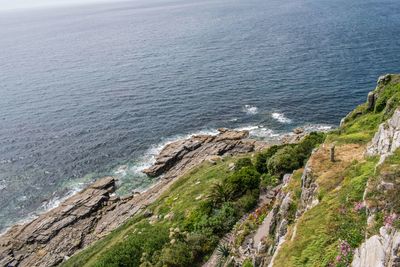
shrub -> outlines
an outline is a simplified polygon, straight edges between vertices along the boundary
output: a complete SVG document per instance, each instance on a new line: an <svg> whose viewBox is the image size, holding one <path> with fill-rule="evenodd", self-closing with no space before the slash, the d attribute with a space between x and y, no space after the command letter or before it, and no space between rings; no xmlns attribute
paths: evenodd
<svg viewBox="0 0 400 267"><path fill-rule="evenodd" d="M272 175L268 173L263 173L265 174L261 175L261 184L266 187L270 186L274 186L278 185L279 181L279 177Z"/></svg>
<svg viewBox="0 0 400 267"><path fill-rule="evenodd" d="M189 234L186 240L190 250L192 251L195 261L199 262L206 255L212 252L214 249L218 241L218 239L216 236L212 235L196 233L192 233L190 234Z"/></svg>
<svg viewBox="0 0 400 267"><path fill-rule="evenodd" d="M235 165L235 171L239 171L241 169L245 167L253 167L253 164L250 158L246 157L245 158L241 158L238 160L237 161Z"/></svg>
<svg viewBox="0 0 400 267"><path fill-rule="evenodd" d="M300 161L296 151L292 146L286 146L278 151L268 162L268 169L271 174L280 176L281 177L286 173L292 172L294 170L299 168L300 166L299 161Z"/></svg>
<svg viewBox="0 0 400 267"><path fill-rule="evenodd" d="M267 163L270 158L283 146L274 145L274 146L269 147L267 151L259 153L256 155L255 166L256 170L261 174L266 173L268 172Z"/></svg>
<svg viewBox="0 0 400 267"><path fill-rule="evenodd" d="M229 231L235 223L238 217L238 212L231 203L224 203L220 209L214 210L212 216L202 216L198 222L194 225L195 230L202 233L207 232L205 233L210 233L210 232L219 236Z"/></svg>
<svg viewBox="0 0 400 267"><path fill-rule="evenodd" d="M191 266L193 261L194 261L194 257L192 252L189 247L185 242L180 241L165 247L162 249L160 257L160 261L162 264L162 266L177 267Z"/></svg>
<svg viewBox="0 0 400 267"><path fill-rule="evenodd" d="M243 167L243 168L231 175L225 182L226 186L231 188L233 193L236 197L240 197L242 195L248 190L255 189L259 187L260 181L260 174L254 169L256 168L247 167Z"/></svg>
<svg viewBox="0 0 400 267"><path fill-rule="evenodd" d="M257 189L253 189L252 191L248 190L245 195L244 195L237 201L237 205L239 209L244 210L242 211L247 212L251 210L256 206L259 196L259 190Z"/></svg>
<svg viewBox="0 0 400 267"><path fill-rule="evenodd" d="M152 226L146 222L138 225L139 234L130 236L123 241L113 247L100 257L96 265L97 266L121 266L121 261L128 266L139 266L141 258L144 252L150 259L156 251L161 250L164 245L168 242L168 229L164 226L156 225Z"/></svg>
<svg viewBox="0 0 400 267"><path fill-rule="evenodd" d="M250 259L246 259L243 263L242 267L254 267Z"/></svg>
<svg viewBox="0 0 400 267"><path fill-rule="evenodd" d="M299 143L295 145L288 145L284 147L279 149L268 161L267 168L271 175L276 175L282 177L285 173L289 173L303 166L304 162L309 158L311 154L313 149L319 144L323 142L325 138L325 134L313 132L308 135Z"/></svg>
<svg viewBox="0 0 400 267"><path fill-rule="evenodd" d="M230 184L218 182L218 183L213 184L210 190L210 192L208 197L211 202L216 206L217 206L223 203L231 200L233 196L233 190Z"/></svg>
<svg viewBox="0 0 400 267"><path fill-rule="evenodd" d="M305 160L309 158L311 154L313 149L319 144L323 142L325 138L325 134L322 133L312 132L303 139L299 144L295 146L295 153L296 153L299 160L299 165L303 165Z"/></svg>

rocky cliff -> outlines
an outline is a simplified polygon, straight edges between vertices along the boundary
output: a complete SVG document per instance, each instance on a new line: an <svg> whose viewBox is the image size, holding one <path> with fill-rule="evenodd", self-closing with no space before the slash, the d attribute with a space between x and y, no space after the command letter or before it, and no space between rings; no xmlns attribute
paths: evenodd
<svg viewBox="0 0 400 267"><path fill-rule="evenodd" d="M392 203L388 202L383 205L377 205L372 201L374 197L367 196L379 190L378 194L388 194L395 193L399 188L400 176L398 176L399 170L396 166L393 167L396 176L394 180L387 180L388 174L384 175L378 170L377 179L366 188L364 200L366 207L366 212L368 216L369 226L373 225L378 211L387 209L390 214L384 226L380 227L378 233L369 237L362 243L360 247L355 250L354 257L351 265L354 267L373 267L396 266L400 266L400 233L398 229L393 228L390 221L398 219L399 214L391 207ZM400 146L400 108L395 110L392 117L380 125L377 132L368 146L366 152L366 156L378 156L379 160L378 165L383 164L386 158L393 154Z"/></svg>
<svg viewBox="0 0 400 267"><path fill-rule="evenodd" d="M68 266L106 266L116 264L139 266L191 266L193 262L207 266L355 266L400 266L400 130L400 75L386 75L379 78L377 88L368 95L366 103L358 107L343 119L339 128L329 133L313 151L310 140L302 139L305 134L290 137L288 143L299 140L305 144L271 146L248 139L248 132L221 129L217 136L201 135L169 144L161 151L154 165L143 171L150 176L160 176L157 183L145 193L121 197L114 196L115 180L111 177L104 178L64 202L58 207L25 224L15 226L0 238L0 266L54 266L115 230L112 236L90 251L85 250L64 264ZM148 241L148 236L161 239L155 244ZM227 156L244 154L249 157L237 159ZM141 246L152 246L151 254ZM240 209L239 217L235 217L235 209ZM208 261L203 262L206 255L211 255ZM221 238L215 250L216 242L216 237ZM306 153L304 147L311 149ZM251 155L261 150L256 156ZM193 172L200 165L204 166Z"/></svg>
<svg viewBox="0 0 400 267"><path fill-rule="evenodd" d="M384 75L379 78L376 89L368 94L367 102L357 108L342 120L340 128L329 134L324 144L315 150L303 169L286 175L270 205L262 211L264 220L254 228L254 219L249 223L245 221L240 224L230 244L233 257L228 263L235 266L242 266L246 261L253 266L336 266L371 267L387 267L400 266L400 202L398 196L400 189L400 75ZM240 241L239 248L235 243L235 239ZM246 237L242 238L243 232L247 233Z"/></svg>
<svg viewBox="0 0 400 267"><path fill-rule="evenodd" d="M114 195L115 185L115 180L111 177L102 178L81 192L64 201L60 206L47 212L30 222L20 225L16 225L0 237L0 266L53 266L57 265L78 251L111 232L131 217L136 214L145 212L147 206L160 196L175 180L200 163L206 161L215 162L220 156L252 152L266 144L247 139L248 131L233 131L225 129L220 129L220 133L214 136L208 135L194 136L186 140L180 140L166 146L161 152L154 165L144 172L154 177L162 175L158 182L144 193L120 197Z"/></svg>
<svg viewBox="0 0 400 267"><path fill-rule="evenodd" d="M400 147L400 109L396 109L392 117L380 125L378 130L368 147L366 153L367 156L372 156L379 155L381 164L385 159L386 157L390 155Z"/></svg>

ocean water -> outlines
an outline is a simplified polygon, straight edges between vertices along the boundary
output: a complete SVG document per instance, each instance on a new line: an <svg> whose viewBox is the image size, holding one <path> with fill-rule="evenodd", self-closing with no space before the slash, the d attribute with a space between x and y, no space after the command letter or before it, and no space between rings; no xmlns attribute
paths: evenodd
<svg viewBox="0 0 400 267"><path fill-rule="evenodd" d="M0 231L14 223L56 205L61 199L102 175L114 175L120 178L120 194L147 187L152 180L140 174L140 170L151 162L153 156L166 142L198 132L214 132L217 127L246 128L257 138L273 138L298 126L309 125L313 127L337 125L342 117L365 99L367 92L373 89L379 74L400 72L400 2L396 0L139 0L57 9L38 9L0 13Z"/></svg>

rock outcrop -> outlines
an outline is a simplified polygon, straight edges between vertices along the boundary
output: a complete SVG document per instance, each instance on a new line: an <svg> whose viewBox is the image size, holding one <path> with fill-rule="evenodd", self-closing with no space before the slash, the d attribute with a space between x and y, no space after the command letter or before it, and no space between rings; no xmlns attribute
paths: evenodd
<svg viewBox="0 0 400 267"><path fill-rule="evenodd" d="M396 267L400 266L400 232L394 229L388 229L385 227L380 227L380 233L372 236L365 241L355 252L351 267L385 267L387 266Z"/></svg>
<svg viewBox="0 0 400 267"><path fill-rule="evenodd" d="M379 229L379 233L369 237L355 250L351 267L400 267L400 232L393 227L385 225ZM370 227L375 225L375 218L377 211L383 212L386 208L390 208L389 202L384 204L388 200L382 201L390 195L396 194L395 188L398 186L398 179L390 179L393 177L398 177L395 164L386 169L384 173L380 173L376 179L369 181L365 190L363 199L366 207L366 212L368 216L367 225ZM396 109L390 119L380 125L372 141L369 143L365 154L368 156L381 156L377 165L384 164L385 159L400 147L400 109ZM389 181L384 180L389 178Z"/></svg>
<svg viewBox="0 0 400 267"><path fill-rule="evenodd" d="M40 266L56 266L79 250L100 239L122 224L133 215L141 212L145 213L147 206L160 196L175 180L200 163L215 157L224 155L251 152L257 147L256 141L247 140L248 132L244 131L233 131L221 129L219 135L213 136L206 135L193 137L187 140L183 140L172 143L164 148L154 165L145 172L151 175L163 175L156 184L145 192L124 197L114 196L115 186L115 178L107 177L99 180L84 190L67 199L59 206L41 215L30 222L12 227L0 237L0 266L25 266L29 267Z"/></svg>
<svg viewBox="0 0 400 267"><path fill-rule="evenodd" d="M207 159L213 158L227 154L233 154L246 153L254 151L256 141L252 140L243 140L249 136L249 131L237 131L225 129L219 129L219 134L214 136L210 135L197 135L185 140L181 140L167 145L160 153L156 159L156 163L151 167L142 171L150 176L157 176L168 171L172 171L178 173L185 169L190 168L198 164Z"/></svg>
<svg viewBox="0 0 400 267"><path fill-rule="evenodd" d="M18 225L10 229L5 235L1 237L0 246L0 266L49 266L56 265L62 261L65 256L69 256L72 252L88 243L88 234L92 232L97 223L102 207L106 206L108 201L110 201L110 194L115 190L115 180L111 177L107 177L98 181L85 190L75 195L67 200L58 207L40 216L36 219L24 225Z"/></svg>
<svg viewBox="0 0 400 267"><path fill-rule="evenodd" d="M312 173L312 169L310 168L309 164L306 164L301 179L301 190L300 205L299 214L313 207L318 204L318 200L315 197L318 187L317 183L315 182L315 178Z"/></svg>
<svg viewBox="0 0 400 267"><path fill-rule="evenodd" d="M398 148L400 147L400 109L397 109L389 120L385 122L380 125L378 130L371 142L367 148L366 155L373 156L377 155L381 156L380 163L384 161L384 159L392 153Z"/></svg>

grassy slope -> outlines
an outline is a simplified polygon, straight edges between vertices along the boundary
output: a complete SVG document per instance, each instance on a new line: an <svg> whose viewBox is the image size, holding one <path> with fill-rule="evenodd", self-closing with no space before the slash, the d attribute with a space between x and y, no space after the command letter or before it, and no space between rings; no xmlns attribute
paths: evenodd
<svg viewBox="0 0 400 267"><path fill-rule="evenodd" d="M339 245L344 241L354 248L358 247L364 239L367 225L365 211L355 209L356 205L362 201L364 191L368 180L373 181L377 180L382 170L386 170L388 164L398 170L400 162L399 152L387 160L385 164L375 172L376 158L364 158L363 153L367 142L369 142L375 133L380 123L389 118L400 102L400 80L398 76L394 76L388 85L377 88L376 92L379 96L374 110L366 111L367 104L358 107L346 118L344 126L328 135L325 143L320 149L310 160L318 186L318 194L319 204L304 214L298 221L296 233L290 228L288 237L278 254L273 266L327 266L331 264L335 266L346 266L351 260L351 255L343 258L339 261L335 259L340 253ZM334 163L330 162L328 158L329 153L328 147L335 142L338 161ZM377 228L383 225L381 221Z"/></svg>
<svg viewBox="0 0 400 267"><path fill-rule="evenodd" d="M184 217L191 213L195 209L199 206L200 202L205 198L205 192L208 192L214 182L221 179L227 175L229 163L234 162L237 158L227 158L214 165L206 163L190 172L179 180L153 204L149 208L156 215L163 217L169 213L172 219L161 219L153 224L149 224L147 219L142 216L135 216L128 222L116 230L104 239L96 243L68 260L63 266L113 266L114 264L103 260L110 257L109 252L116 253L115 248L119 248L125 243L131 239L139 240L131 243L133 247L136 245L141 246L145 244L152 245L148 244L151 239L157 237L157 242L164 243L168 241L168 230L170 226L179 227L183 222ZM145 252L147 249L138 249L139 253ZM141 255L137 254L139 263ZM144 240L141 240L140 236L145 236ZM118 255L119 258L123 258L123 255ZM157 233L153 236L152 232Z"/></svg>
<svg viewBox="0 0 400 267"><path fill-rule="evenodd" d="M373 136L379 124L384 120L388 118L400 99L400 79L396 76L391 83L383 88L378 88L379 96L376 111L366 111L366 105L359 106L346 120L345 126L329 135L325 143L311 159L311 164L315 173L319 187L318 194L320 204L305 213L298 222L296 232L291 225L288 240L283 246L275 262L275 266L324 266L333 262L338 252L338 245L340 240L345 240L354 248L362 242L366 225L365 213L354 210L355 204L361 201L367 180L373 178L374 167L376 162L374 158L364 159L363 154L366 144ZM227 176L229 163L234 162L237 158L227 158L216 165L204 164L183 177L172 186L165 194L149 207L160 219L151 223L141 215L135 216L104 239L99 241L67 261L63 266L138 266L143 253L151 254L170 241L168 236L170 227L184 228L185 219L196 211L202 203L213 184ZM294 191L295 200L299 201L301 172L297 171L292 181L286 190ZM328 158L329 152L329 147L334 142L336 146L337 162L331 163ZM117 264L124 258L137 260L127 265Z"/></svg>

